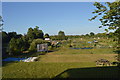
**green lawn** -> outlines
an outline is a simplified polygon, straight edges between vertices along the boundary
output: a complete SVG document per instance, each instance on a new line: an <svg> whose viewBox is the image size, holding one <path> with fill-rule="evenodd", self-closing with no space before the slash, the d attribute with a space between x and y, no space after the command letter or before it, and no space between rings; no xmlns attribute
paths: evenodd
<svg viewBox="0 0 120 80"><path fill-rule="evenodd" d="M83 62L69 63L71 62L67 63L50 63L34 62L27 63L21 62L17 62L19 63L13 63L7 64L7 65L3 67L3 72L2 74L3 78L53 78L58 75L62 72L68 69L73 68L89 67L93 67L96 65L93 63L87 62Z"/></svg>
<svg viewBox="0 0 120 80"><path fill-rule="evenodd" d="M66 54L50 54L46 55L41 55L39 59L40 62L45 62L43 63L50 62L64 62L62 63L69 62L94 62L99 59L106 59L110 61L115 61L114 56L117 54L68 54L70 55Z"/></svg>
<svg viewBox="0 0 120 80"><path fill-rule="evenodd" d="M94 61L98 59L103 58L107 59L111 61L115 61L114 58L114 56L117 54L68 54L70 55L66 54L60 54L48 53L46 55L42 55L38 56L40 57L38 61L39 62L18 62L4 63L3 67L2 68L3 72L2 74L3 78L54 78L58 77L58 78L62 76L63 78L70 77L71 78L75 77L78 78L79 76L79 75L77 76L73 76L76 74L74 73L79 73L83 75L85 77L86 71L93 72L92 74L95 76L96 76L96 72L95 74L93 66L94 67L96 67ZM107 70L107 72L106 72L106 68L104 69L102 69L104 74L104 72L108 74L107 77L114 74L115 77L115 79L117 74L116 71L118 71L118 68L110 68L111 71ZM97 72L99 72L98 70L100 69L97 69ZM85 74L82 74L82 72L85 73ZM115 75L113 72L115 71ZM90 68L90 71L89 70L88 68ZM90 75L87 76L90 77ZM80 69L82 68L83 70ZM71 71L72 68L72 73ZM77 69L79 70L76 70ZM64 72L66 73L63 73ZM62 73L64 74L61 74Z"/></svg>
<svg viewBox="0 0 120 80"><path fill-rule="evenodd" d="M58 50L59 51L51 52L53 54L92 54L90 53L95 54L116 54L116 53L112 51L115 51L111 48L100 48L86 49L71 49L67 47L63 46L63 47Z"/></svg>
<svg viewBox="0 0 120 80"><path fill-rule="evenodd" d="M63 62L59 63L49 63L35 62L27 63L21 62L17 62L19 63L11 63L3 67L3 78L112 78L110 77L117 78L118 76L118 70L119 70L118 68L113 66L114 67L95 67L95 64L91 62L76 62L72 63L68 62L64 63Z"/></svg>
<svg viewBox="0 0 120 80"><path fill-rule="evenodd" d="M118 68L114 66L112 67L106 67L100 68L102 67L96 67L95 62L97 59L101 59L102 58L107 59L112 62L113 61L115 61L114 55L118 55L112 51L114 50L110 48L102 49L87 49L83 50L79 49L79 50L70 49L67 47L64 46L58 49L60 50L52 52L51 52L44 55L38 55L41 53L34 53L31 55L29 55L25 54L19 57L34 56L38 56L39 58L40 59L36 62L8 62L10 63L3 62L2 72L3 70L2 76L4 79L7 78L86 78L84 77L89 78L108 78L110 75L110 79L112 77L117 78L118 76Z"/></svg>

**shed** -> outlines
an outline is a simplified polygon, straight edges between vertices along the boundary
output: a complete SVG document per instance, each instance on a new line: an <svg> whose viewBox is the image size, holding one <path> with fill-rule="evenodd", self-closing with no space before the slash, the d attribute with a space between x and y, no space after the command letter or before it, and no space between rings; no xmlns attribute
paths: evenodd
<svg viewBox="0 0 120 80"><path fill-rule="evenodd" d="M37 44L37 52L48 51L48 44L46 43L42 43L44 44Z"/></svg>

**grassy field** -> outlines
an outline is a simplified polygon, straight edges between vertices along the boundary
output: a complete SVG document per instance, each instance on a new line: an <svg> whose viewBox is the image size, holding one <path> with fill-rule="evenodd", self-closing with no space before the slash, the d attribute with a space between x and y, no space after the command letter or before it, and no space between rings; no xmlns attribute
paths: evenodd
<svg viewBox="0 0 120 80"><path fill-rule="evenodd" d="M68 54L64 55L57 55L47 54L49 55L41 56L39 59L39 61L42 62L93 62L93 64L96 60L101 59L106 59L112 62L112 61L116 61L115 60L114 58L115 54L74 54L66 55Z"/></svg>
<svg viewBox="0 0 120 80"><path fill-rule="evenodd" d="M96 74L93 69L95 68L98 72L99 69L101 70L100 66L99 68L100 69L96 68L95 63L94 61L101 58L107 59L111 61L115 61L114 56L118 54L113 53L99 54L101 53L92 54L88 53L84 53L85 51L87 52L89 51L75 50L67 50L61 51L61 50L59 51L47 53L46 55L39 55L39 60L36 62L28 62L30 63L24 62L15 62L7 63L3 66L2 71L3 69L3 75L2 73L3 78L58 78L62 76L64 78L68 77L72 78L76 77L77 78L81 75L83 75L85 78L86 71L89 71L88 67L89 68L91 73L93 71L92 75L96 76ZM104 77L108 76L107 77L111 75L116 78L117 77L118 77L116 72L114 75L113 71L118 71L118 68L116 67L112 67L108 68L107 69L109 74ZM75 72L76 74L76 70L77 72L81 74L77 76L74 76ZM59 54L60 52L64 52L66 54ZM105 71L105 73L107 73L103 68L101 73ZM82 68L84 72L85 70L85 74L82 73ZM88 75L88 79L90 76L91 75ZM105 51L104 49L103 53ZM76 53L78 54L73 54ZM72 73L71 71L72 68ZM102 75L98 76L99 77ZM79 69L77 70L75 69ZM110 71L108 70L110 69ZM70 76L69 74L70 72ZM70 52L72 53L69 53ZM78 52L80 53L77 53ZM73 73L73 76L72 74Z"/></svg>
<svg viewBox="0 0 120 80"><path fill-rule="evenodd" d="M119 71L118 67L95 67L95 64L91 62L68 62L62 63L64 62L58 63L54 63L48 62L50 63L35 62L27 63L19 62L17 63L11 63L3 67L3 75L2 73L3 78L94 78L92 77L97 78L109 78L114 77L112 78L117 78L119 73L117 72Z"/></svg>
<svg viewBox="0 0 120 80"><path fill-rule="evenodd" d="M77 63L78 62L74 63L49 63L35 62L27 63L21 62L17 62L19 63L13 63L7 64L7 65L3 67L3 78L53 78L58 75L62 72L68 69L73 68L87 67L91 67L95 66L94 63L85 62L81 63L83 62Z"/></svg>
<svg viewBox="0 0 120 80"><path fill-rule="evenodd" d="M119 71L118 67L114 66L104 67L96 67L95 61L102 58L102 59L106 59L112 62L115 61L116 61L114 57L117 55L114 51L114 49L112 48L102 48L84 49L70 49L69 46L64 43L61 47L56 49L56 51L53 50L53 52L46 53L45 55L38 55L41 53L37 52L38 53L25 54L18 57L23 57L38 56L39 58L37 62L3 62L3 64L2 71L3 71L2 75L3 79L8 78L47 78L51 79L55 78L118 78ZM104 40L100 42L103 44L107 41L103 42ZM109 40L108 40L109 42L111 41ZM78 39L77 41L79 42Z"/></svg>

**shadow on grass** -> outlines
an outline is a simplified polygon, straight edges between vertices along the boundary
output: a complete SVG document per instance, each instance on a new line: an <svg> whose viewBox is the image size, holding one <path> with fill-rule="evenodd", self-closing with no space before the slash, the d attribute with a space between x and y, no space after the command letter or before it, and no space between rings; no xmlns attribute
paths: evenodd
<svg viewBox="0 0 120 80"><path fill-rule="evenodd" d="M52 79L55 80L56 80L60 78L61 79L67 78L70 79L68 78L72 79L70 78L76 79L74 78L78 79L76 78L81 79L85 79L83 78L88 79L92 79L90 78L98 80L96 79L112 79L113 80L113 79L117 80L120 79L120 69L116 66L111 66L109 67L96 67L82 68L73 68L66 70L58 75L54 78Z"/></svg>

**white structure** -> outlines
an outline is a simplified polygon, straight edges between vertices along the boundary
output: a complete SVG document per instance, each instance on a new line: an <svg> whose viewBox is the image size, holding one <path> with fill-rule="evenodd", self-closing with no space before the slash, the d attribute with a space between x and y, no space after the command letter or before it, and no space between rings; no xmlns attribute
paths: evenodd
<svg viewBox="0 0 120 80"><path fill-rule="evenodd" d="M37 57L30 57L21 61L25 62L33 62L39 58Z"/></svg>
<svg viewBox="0 0 120 80"><path fill-rule="evenodd" d="M100 37L97 38L100 39Z"/></svg>
<svg viewBox="0 0 120 80"><path fill-rule="evenodd" d="M37 52L48 51L48 47L47 43L43 43L45 44L37 44Z"/></svg>
<svg viewBox="0 0 120 80"><path fill-rule="evenodd" d="M45 38L46 41L50 41L50 38Z"/></svg>

